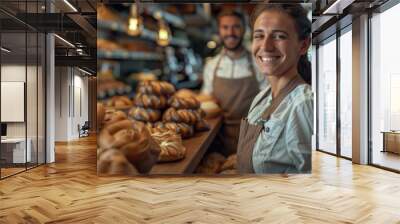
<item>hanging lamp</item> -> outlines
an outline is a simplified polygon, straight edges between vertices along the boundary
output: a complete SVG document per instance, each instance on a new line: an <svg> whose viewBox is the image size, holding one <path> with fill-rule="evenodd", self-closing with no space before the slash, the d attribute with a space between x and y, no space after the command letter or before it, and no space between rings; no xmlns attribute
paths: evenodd
<svg viewBox="0 0 400 224"><path fill-rule="evenodd" d="M135 4L133 4L131 5L130 14L128 21L128 34L132 36L138 36L142 33L143 27L143 22L141 16L140 18L140 13L139 0L135 0Z"/></svg>
<svg viewBox="0 0 400 224"><path fill-rule="evenodd" d="M157 41L158 45L163 46L168 46L170 42L171 36L171 32L168 26L161 17L158 21L159 25L159 29L157 35Z"/></svg>

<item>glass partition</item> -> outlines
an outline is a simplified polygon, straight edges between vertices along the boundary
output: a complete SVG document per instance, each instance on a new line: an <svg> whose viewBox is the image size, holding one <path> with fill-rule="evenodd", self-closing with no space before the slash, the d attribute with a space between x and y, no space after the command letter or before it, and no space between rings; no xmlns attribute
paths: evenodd
<svg viewBox="0 0 400 224"><path fill-rule="evenodd" d="M337 94L336 85L337 80L336 65L336 36L333 36L319 46L318 51L318 109L318 138L317 136L318 145L317 146L319 150L336 154L336 135L337 131L336 114L336 98Z"/></svg>
<svg viewBox="0 0 400 224"><path fill-rule="evenodd" d="M370 102L371 106L370 117L371 124L370 127L372 146L372 151L371 160L372 164L400 171L400 101L398 97L400 94L400 64L398 58L398 53L400 49L398 42L400 34L396 28L400 19L400 3L382 13L376 14L371 18L371 29L372 33L371 42L371 97Z"/></svg>
<svg viewBox="0 0 400 224"><path fill-rule="evenodd" d="M340 154L345 157L352 158L352 35L351 26L348 26L342 33L340 37L340 77Z"/></svg>
<svg viewBox="0 0 400 224"><path fill-rule="evenodd" d="M0 104L1 131L2 135L0 147L0 177L1 179L37 166L45 162L45 72L44 68L46 55L45 50L45 35L21 20L27 13L38 13L43 11L42 6L45 1L36 1L32 2L22 1L0 1L0 12L0 79L1 83L0 87L1 93ZM15 13L6 13L10 11Z"/></svg>

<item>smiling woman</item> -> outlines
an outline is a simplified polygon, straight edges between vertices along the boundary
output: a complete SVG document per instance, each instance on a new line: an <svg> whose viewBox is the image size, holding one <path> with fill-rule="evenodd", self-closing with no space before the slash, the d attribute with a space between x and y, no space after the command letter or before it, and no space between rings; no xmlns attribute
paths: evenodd
<svg viewBox="0 0 400 224"><path fill-rule="evenodd" d="M242 120L238 148L238 164L239 172L244 173L307 173L311 171L311 142L313 122L313 96L311 87L307 82L311 74L309 67L303 67L310 63L305 59L310 42L311 23L307 17L307 12L300 4L265 4L256 8L252 16L252 29L253 33L252 54L257 65L262 74L268 79L270 86L258 94L252 103L248 117Z"/></svg>

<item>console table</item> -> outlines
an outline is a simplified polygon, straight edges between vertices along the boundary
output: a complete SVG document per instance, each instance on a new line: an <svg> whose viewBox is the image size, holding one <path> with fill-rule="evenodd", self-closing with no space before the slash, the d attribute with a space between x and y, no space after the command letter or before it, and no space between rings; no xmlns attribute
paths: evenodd
<svg viewBox="0 0 400 224"><path fill-rule="evenodd" d="M398 154L400 154L400 131L385 131L380 133L383 133L383 152L390 152Z"/></svg>
<svg viewBox="0 0 400 224"><path fill-rule="evenodd" d="M12 163L17 164L22 163L31 162L31 156L32 158L31 150L32 142L30 138L24 139L26 138L7 138L5 139L1 139L1 154L2 160L5 160L5 163ZM26 149L26 153L25 151L25 147L26 143L28 143Z"/></svg>

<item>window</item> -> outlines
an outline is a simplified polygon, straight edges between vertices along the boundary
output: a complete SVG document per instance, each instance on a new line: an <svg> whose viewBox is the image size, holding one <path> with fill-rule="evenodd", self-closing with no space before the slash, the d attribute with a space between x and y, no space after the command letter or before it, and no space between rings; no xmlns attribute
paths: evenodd
<svg viewBox="0 0 400 224"><path fill-rule="evenodd" d="M400 94L400 66L398 52L400 52L400 45L397 43L400 38L400 32L394 27L398 27L398 21L400 21L400 4L399 4L379 14L375 14L371 19L371 74L371 100L370 98L371 109L370 113L371 127L372 152L371 156L373 164L386 167L393 169L400 170L400 155L387 150L386 144L390 144L395 143L394 148L400 149L400 133L397 135L393 135L391 140L384 139L385 136L392 135L391 131L400 130L400 102L399 98Z"/></svg>
<svg viewBox="0 0 400 224"><path fill-rule="evenodd" d="M317 107L319 120L318 125L318 149L324 151L332 153L336 153L336 131L336 97L337 93L336 88L337 77L336 68L336 36L331 36L326 42L319 46L318 51L318 103Z"/></svg>
<svg viewBox="0 0 400 224"><path fill-rule="evenodd" d="M340 37L340 89L340 154L345 157L352 158L352 38L351 25L342 32L343 33Z"/></svg>

